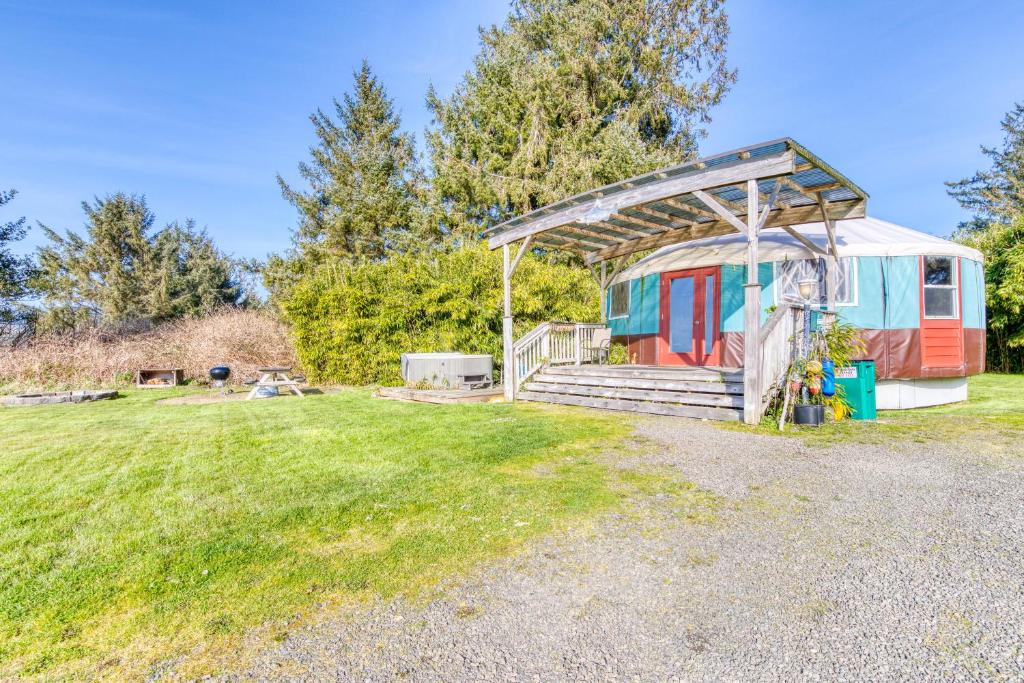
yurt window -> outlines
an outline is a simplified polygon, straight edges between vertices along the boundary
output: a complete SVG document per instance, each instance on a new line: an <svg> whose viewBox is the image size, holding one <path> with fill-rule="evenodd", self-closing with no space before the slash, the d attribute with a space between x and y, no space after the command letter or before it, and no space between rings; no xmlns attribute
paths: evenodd
<svg viewBox="0 0 1024 683"><path fill-rule="evenodd" d="M850 257L841 257L838 261L839 268L837 273L836 292L836 304L839 306L857 306L857 259Z"/></svg>
<svg viewBox="0 0 1024 683"><path fill-rule="evenodd" d="M956 318L958 314L957 309L957 294L956 259L949 256L924 256L924 312L926 318Z"/></svg>
<svg viewBox="0 0 1024 683"><path fill-rule="evenodd" d="M609 291L610 301L610 318L619 318L628 316L630 309L630 283L627 281L617 283L611 286Z"/></svg>
<svg viewBox="0 0 1024 683"><path fill-rule="evenodd" d="M807 279L817 279L817 305L827 305L826 273L826 264L824 259L804 259L800 260L776 262L776 278L778 299L794 303L802 303L799 291L799 281ZM857 289L856 280L857 276L856 259L849 257L839 258L839 266L837 274L837 282L836 301L837 305L852 306L857 304L856 295Z"/></svg>

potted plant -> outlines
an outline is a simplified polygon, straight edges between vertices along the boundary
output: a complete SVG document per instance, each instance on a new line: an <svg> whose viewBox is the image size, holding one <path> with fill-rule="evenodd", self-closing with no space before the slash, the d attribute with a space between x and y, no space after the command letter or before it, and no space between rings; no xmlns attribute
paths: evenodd
<svg viewBox="0 0 1024 683"><path fill-rule="evenodd" d="M817 426L824 422L825 408L821 391L822 385L822 363L816 359L811 359L802 364L802 391L796 395L800 397L794 408L794 424Z"/></svg>

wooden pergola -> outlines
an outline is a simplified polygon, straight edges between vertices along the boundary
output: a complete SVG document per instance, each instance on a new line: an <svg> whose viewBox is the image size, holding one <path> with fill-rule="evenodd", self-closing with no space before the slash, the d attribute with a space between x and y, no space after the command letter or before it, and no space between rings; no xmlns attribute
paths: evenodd
<svg viewBox="0 0 1024 683"><path fill-rule="evenodd" d="M837 251L834 232L835 220L864 217L866 213L867 193L791 138L783 138L666 168L583 193L496 225L483 233L492 249L504 249L504 308L503 331L505 368L512 366L511 278L522 256L531 248L560 249L578 253L592 269L598 267L603 317L606 286L625 264L625 256L674 244L737 232L747 236L747 281L745 287L745 384L749 389L758 385L757 339L759 330L758 233L766 227L780 227L794 236L813 254L827 261L826 291L830 307L834 301ZM828 247L823 250L792 227L819 220L826 224ZM758 400L753 391L746 391L746 403ZM509 248L516 242L522 243L514 257Z"/></svg>

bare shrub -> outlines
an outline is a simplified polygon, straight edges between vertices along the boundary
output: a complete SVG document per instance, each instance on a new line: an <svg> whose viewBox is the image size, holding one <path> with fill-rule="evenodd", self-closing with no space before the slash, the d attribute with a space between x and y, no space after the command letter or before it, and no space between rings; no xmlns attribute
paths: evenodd
<svg viewBox="0 0 1024 683"><path fill-rule="evenodd" d="M267 365L294 365L296 360L288 329L270 311L223 309L207 316L173 321L146 331L130 333L91 329L73 334L38 336L15 348L0 349L0 386L51 388L110 386L141 368L182 368L187 379L205 380L210 367L224 363L232 368L232 382L241 382L257 375L256 367Z"/></svg>

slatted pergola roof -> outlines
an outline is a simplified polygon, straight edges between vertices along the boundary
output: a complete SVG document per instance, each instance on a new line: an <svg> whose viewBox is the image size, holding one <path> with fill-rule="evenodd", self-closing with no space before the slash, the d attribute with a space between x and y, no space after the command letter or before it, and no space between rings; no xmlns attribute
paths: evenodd
<svg viewBox="0 0 1024 683"><path fill-rule="evenodd" d="M747 230L748 181L756 181L758 196L755 203L758 227L782 227L801 238L790 226L814 221L864 217L868 195L858 186L789 137L783 138L666 168L580 194L495 226L484 232L492 249L524 240L528 245L579 252L591 264L680 242Z"/></svg>

